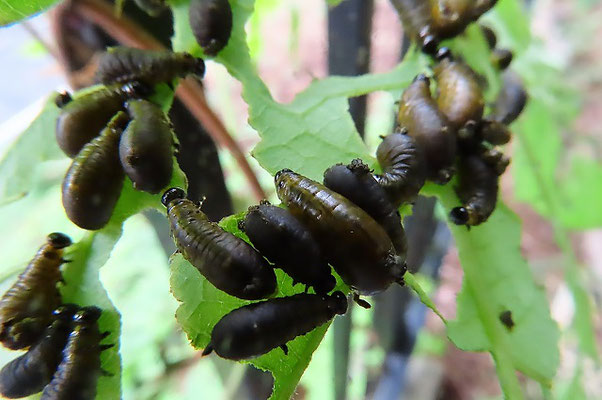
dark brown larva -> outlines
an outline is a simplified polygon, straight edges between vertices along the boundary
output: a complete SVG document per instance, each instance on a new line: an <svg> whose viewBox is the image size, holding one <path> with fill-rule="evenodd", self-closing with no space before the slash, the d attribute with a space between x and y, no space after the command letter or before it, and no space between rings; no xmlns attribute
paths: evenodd
<svg viewBox="0 0 602 400"><path fill-rule="evenodd" d="M277 347L281 347L286 355L288 351L286 343L298 336L305 334L333 319L335 315L345 313L347 309L347 299L342 292L337 291L330 296L325 295L299 294L290 297L276 298L256 303L250 304L234 310L227 314L214 326L211 336L211 340L202 355L206 355L214 351L221 357L234 360L248 359L262 355Z"/></svg>
<svg viewBox="0 0 602 400"><path fill-rule="evenodd" d="M458 225L467 225L469 226L478 225L486 221L495 209L498 191L498 173L477 155L471 155L460 158L458 172L458 185L455 190L464 206L454 208L449 215L452 222Z"/></svg>
<svg viewBox="0 0 602 400"><path fill-rule="evenodd" d="M167 208L168 218L170 222L172 234L177 247L185 259L198 269L201 274L217 288L235 297L252 300L265 298L273 294L276 288L276 278L273 270L259 253L247 243L221 228L215 223L209 221L198 205L187 199L183 190L178 188L173 188L164 193L162 201Z"/></svg>
<svg viewBox="0 0 602 400"><path fill-rule="evenodd" d="M452 126L456 129L460 129L465 127L469 124L476 125L482 118L484 107L484 98L476 76L472 69L467 65L459 61L455 61L451 60L448 49L442 49L439 54L441 59L434 69L435 78L437 82L438 89L437 104L440 110L446 115Z"/></svg>
<svg viewBox="0 0 602 400"><path fill-rule="evenodd" d="M385 137L379 145L376 152L377 159L382 170L382 174L375 176L376 180L383 188L387 194L389 199L396 208L402 204L407 202L411 202L415 199L426 180L426 167L423 154L412 137L406 134L399 132L395 132Z"/></svg>
<svg viewBox="0 0 602 400"><path fill-rule="evenodd" d="M120 111L108 124L101 134L85 146L73 161L63 180L62 189L62 202L67 215L71 221L83 229L94 230L101 229L109 221L122 189L125 175L119 159L119 142L122 132L128 121L127 114Z"/></svg>
<svg viewBox="0 0 602 400"><path fill-rule="evenodd" d="M169 8L165 1L166 0L134 0L137 6L144 11L149 15L153 17L157 17L158 16Z"/></svg>
<svg viewBox="0 0 602 400"><path fill-rule="evenodd" d="M138 81L150 86L160 83L170 83L176 78L180 78L192 74L203 77L205 70L204 60L183 52L173 52L166 50L144 50L118 46L109 49L101 55L96 76L97 83L107 83Z"/></svg>
<svg viewBox="0 0 602 400"><path fill-rule="evenodd" d="M189 22L196 40L203 50L205 54L212 56L217 55L227 44L231 35L233 19L231 7L228 0L193 0L190 2L189 15Z"/></svg>
<svg viewBox="0 0 602 400"><path fill-rule="evenodd" d="M332 275L331 270L324 258L318 245L308 229L303 226L288 210L268 204L262 204L250 207L244 221L241 221L240 228L247 234L253 245L261 254L278 267L282 269L297 282L314 287L316 293L325 294L329 292L335 287L336 281Z"/></svg>
<svg viewBox="0 0 602 400"><path fill-rule="evenodd" d="M432 19L429 1L421 0L392 0L392 3L397 10L401 18L404 29L409 36L420 45L425 53L431 54L435 53L439 43L436 34L433 30L432 25Z"/></svg>
<svg viewBox="0 0 602 400"><path fill-rule="evenodd" d="M511 71L506 71L502 76L503 80L503 84L493 106L493 110L490 118L505 124L508 125L515 121L522 112L527 102L528 96L520 77L515 73Z"/></svg>
<svg viewBox="0 0 602 400"><path fill-rule="evenodd" d="M173 170L175 138L170 122L160 107L146 100L131 100L126 104L131 120L121 137L119 148L119 156L125 172L132 181L135 189L155 194L168 185L171 179Z"/></svg>
<svg viewBox="0 0 602 400"><path fill-rule="evenodd" d="M402 283L406 268L404 260L397 255L390 238L381 226L363 210L344 197L318 183L289 170L280 170L275 177L278 197L288 207L289 211L309 229L320 245L328 260L344 281L358 293L369 295L385 290L392 282Z"/></svg>
<svg viewBox="0 0 602 400"><path fill-rule="evenodd" d="M43 336L28 352L5 365L0 372L0 394L6 398L22 398L40 392L50 382L62 359L62 353L72 329L72 318L79 308L76 304L65 304L56 309L53 316L54 321L46 329Z"/></svg>
<svg viewBox="0 0 602 400"><path fill-rule="evenodd" d="M96 307L85 307L76 313L73 319L74 328L70 334L62 355L62 360L50 383L45 387L40 400L92 400L96 398L98 378L105 373L101 368L101 352L114 345L104 345L100 343L108 333L100 333L97 321L100 317L102 311Z"/></svg>
<svg viewBox="0 0 602 400"><path fill-rule="evenodd" d="M61 233L52 233L47 236L47 243L42 246L26 268L19 276L14 284L4 295L0 301L0 342L5 346L11 349L18 349L28 347L43 335L45 329L52 318L52 312L61 304L61 297L56 285L62 278L60 267L65 261L63 257L65 247L72 245L69 237Z"/></svg>
<svg viewBox="0 0 602 400"><path fill-rule="evenodd" d="M431 96L429 85L429 79L423 75L419 75L403 93L398 114L398 121L401 127L406 129L408 134L413 137L424 156L426 167L426 178L440 184L446 184L453 174L453 165L456 154L456 137L455 132L447 118L439 109L436 103Z"/></svg>
<svg viewBox="0 0 602 400"><path fill-rule="evenodd" d="M337 164L326 170L324 174L324 185L348 199L365 211L384 228L392 242L398 255L405 259L407 251L407 239L401 221L400 215L398 211L389 200L386 193L373 176L369 167L359 159L355 159L349 165Z"/></svg>
<svg viewBox="0 0 602 400"><path fill-rule="evenodd" d="M72 158L77 155L84 146L99 134L109 121L117 112L124 109L124 103L128 98L141 96L148 93L146 87L137 83L122 85L114 85L83 95L72 100L68 94L59 94L55 101L61 109L56 126L56 138L59 146L65 154Z"/></svg>

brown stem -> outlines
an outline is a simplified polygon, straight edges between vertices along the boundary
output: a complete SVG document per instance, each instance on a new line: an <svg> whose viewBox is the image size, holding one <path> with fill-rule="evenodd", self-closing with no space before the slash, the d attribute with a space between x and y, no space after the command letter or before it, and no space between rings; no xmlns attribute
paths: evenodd
<svg viewBox="0 0 602 400"><path fill-rule="evenodd" d="M176 92L177 97L183 102L190 112L206 129L209 134L216 143L228 149L234 157L247 179L257 200L265 199L266 195L261 187L257 178L247 161L245 156L238 144L228 132L219 118L210 108L205 100L204 92L202 86L192 79L182 80ZM73 0L71 4L76 12L99 26L116 40L125 45L143 49L160 50L165 48L162 44L126 16L118 16L114 14L112 6L101 0Z"/></svg>

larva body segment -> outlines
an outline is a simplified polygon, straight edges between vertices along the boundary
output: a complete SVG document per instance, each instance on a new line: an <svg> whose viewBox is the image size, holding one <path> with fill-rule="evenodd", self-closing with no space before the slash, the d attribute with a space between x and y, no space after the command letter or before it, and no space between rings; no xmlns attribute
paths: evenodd
<svg viewBox="0 0 602 400"><path fill-rule="evenodd" d="M287 353L286 343L296 337L307 333L333 319L335 315L345 313L347 309L347 301L345 295L338 291L330 295L298 294L290 297L276 298L250 304L234 310L227 314L214 326L211 336L211 340L204 352L204 356L214 350L221 357L234 360L248 359L262 355L279 346Z"/></svg>
<svg viewBox="0 0 602 400"><path fill-rule="evenodd" d="M395 132L385 137L379 145L376 152L377 159L382 170L382 174L375 175L375 179L385 191L392 204L397 208L402 204L407 202L411 202L415 199L426 180L426 167L423 153L415 141L410 135L399 132Z"/></svg>
<svg viewBox="0 0 602 400"><path fill-rule="evenodd" d="M65 304L55 310L53 323L45 329L44 336L24 354L5 365L0 372L0 394L6 398L19 398L28 396L42 391L44 387L50 382L62 359L62 353L72 329L72 319L79 307L73 304Z"/></svg>
<svg viewBox="0 0 602 400"><path fill-rule="evenodd" d="M460 159L458 171L458 184L456 188L456 192L463 206L454 208L450 214L451 221L459 225L467 225L471 226L478 225L486 221L493 212L496 206L498 191L498 175L495 170L477 155L469 155Z"/></svg>
<svg viewBox="0 0 602 400"><path fill-rule="evenodd" d="M469 123L475 124L479 123L483 115L484 107L484 101L483 94L475 74L469 66L461 62L452 60L446 57L440 60L434 69L435 78L437 82L438 89L437 104L442 113L447 117L452 126L456 129L460 129L464 127Z"/></svg>
<svg viewBox="0 0 602 400"><path fill-rule="evenodd" d="M59 268L64 262L63 256L65 248L71 244L70 238L62 233L53 233L47 236L47 243L42 246L23 272L19 276L11 288L5 293L0 301L0 341L5 346L11 349L18 349L28 347L42 336L46 327L51 322L52 312L61 304L61 297L57 287L58 282L63 279Z"/></svg>
<svg viewBox="0 0 602 400"><path fill-rule="evenodd" d="M334 288L336 281L316 241L308 229L304 226L288 211L282 208L267 204L262 204L250 207L246 216L240 227L247 234L253 245L261 254L278 267L283 269L295 281L314 287L315 293L326 294Z"/></svg>
<svg viewBox="0 0 602 400"><path fill-rule="evenodd" d="M118 46L109 49L101 55L96 75L96 82L107 84L118 82L125 82L136 81L151 86L160 83L170 83L176 78L182 78L190 74L194 74L200 77L204 77L205 69L204 60L183 52L173 52L166 50L144 50Z"/></svg>
<svg viewBox="0 0 602 400"><path fill-rule="evenodd" d="M127 102L126 106L131 120L121 137L119 145L119 156L126 175L132 180L135 189L155 194L168 185L172 177L174 148L176 141L170 122L160 107L146 100L133 100Z"/></svg>
<svg viewBox="0 0 602 400"><path fill-rule="evenodd" d="M355 158L349 165L337 164L326 170L324 174L324 186L345 197L366 212L384 228L392 242L398 255L405 259L407 251L407 239L401 222L401 218L398 211L389 200L386 193L373 176L369 167L360 160Z"/></svg>
<svg viewBox="0 0 602 400"><path fill-rule="evenodd" d="M370 295L384 290L393 282L401 283L406 269L403 259L397 256L391 240L383 228L363 210L344 197L320 184L289 170L280 170L275 177L278 197L286 205L290 212L310 230L320 245L327 259L344 281L360 294Z"/></svg>
<svg viewBox="0 0 602 400"><path fill-rule="evenodd" d="M474 1L472 0L436 0L431 2L431 10L433 30L437 33L438 38L441 40L454 37L463 32L468 25L472 22Z"/></svg>
<svg viewBox="0 0 602 400"><path fill-rule="evenodd" d="M74 158L86 144L99 135L106 125L117 112L124 109L124 102L131 97L137 97L146 91L140 84L129 84L127 85L113 85L81 96L69 101L65 94L59 94L56 100L57 104L62 104L61 111L57 120L56 129L56 138L59 146L67 156Z"/></svg>
<svg viewBox="0 0 602 400"><path fill-rule="evenodd" d="M189 15L189 22L196 40L206 54L210 56L216 56L227 44L231 34L233 20L232 11L228 0L193 0L190 2Z"/></svg>
<svg viewBox="0 0 602 400"><path fill-rule="evenodd" d="M105 349L113 346L99 344L106 334L100 333L97 321L102 311L95 307L85 307L76 313L73 319L74 327L68 338L67 343L63 351L62 360L50 383L45 387L40 400L94 400L96 396L98 379L103 373L101 366L101 352Z"/></svg>
<svg viewBox="0 0 602 400"><path fill-rule="evenodd" d="M244 299L254 300L268 297L273 294L276 288L276 278L273 270L259 253L247 243L219 227L216 223L209 221L198 205L185 198L184 192L177 188L171 188L163 195L163 203L167 208L167 214L170 222L172 235L178 249L187 260L211 283L219 289L233 296Z"/></svg>
<svg viewBox="0 0 602 400"><path fill-rule="evenodd" d="M424 156L426 167L426 178L440 184L446 184L453 175L453 165L456 154L456 138L455 131L445 114L440 111L430 92L430 80L423 75L418 75L411 84L403 93L398 114L398 121L401 127L406 129L408 134L413 137Z"/></svg>
<svg viewBox="0 0 602 400"><path fill-rule="evenodd" d="M67 215L71 221L83 229L95 230L103 228L109 220L120 195L125 175L119 159L119 143L122 132L128 121L127 115L120 111L109 123L100 135L84 146L72 163L64 178L62 186L62 202Z"/></svg>

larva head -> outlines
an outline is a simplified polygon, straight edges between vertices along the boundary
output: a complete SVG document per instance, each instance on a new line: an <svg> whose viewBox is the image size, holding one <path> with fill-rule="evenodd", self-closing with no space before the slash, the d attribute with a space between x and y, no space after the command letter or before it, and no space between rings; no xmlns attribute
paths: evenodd
<svg viewBox="0 0 602 400"><path fill-rule="evenodd" d="M430 84L430 79L424 74L418 74L413 80L413 82L424 82L428 87ZM406 132L407 134L407 130L406 128Z"/></svg>
<svg viewBox="0 0 602 400"><path fill-rule="evenodd" d="M83 308L74 315L73 320L76 324L88 324L96 322L100 317L103 311L99 308L94 306L89 306Z"/></svg>
<svg viewBox="0 0 602 400"><path fill-rule="evenodd" d="M55 103L57 107L62 108L67 104L72 101L72 96L66 91L59 93L55 98Z"/></svg>
<svg viewBox="0 0 602 400"><path fill-rule="evenodd" d="M468 223L469 219L469 214L467 209L463 207L457 207L453 209L452 209L450 213L450 219L454 224L459 225L465 225Z"/></svg>
<svg viewBox="0 0 602 400"><path fill-rule="evenodd" d="M202 58L197 58L195 59L194 70L194 74L201 78L203 78L205 74L206 69L204 61Z"/></svg>
<svg viewBox="0 0 602 400"><path fill-rule="evenodd" d="M346 313L348 306L347 298L341 291L337 291L329 296L330 306L333 312L337 314L342 315Z"/></svg>
<svg viewBox="0 0 602 400"><path fill-rule="evenodd" d="M435 35L431 34L430 27L427 26L422 29L419 34L420 39L422 43L422 51L427 54L435 54L436 53L439 42Z"/></svg>
<svg viewBox="0 0 602 400"><path fill-rule="evenodd" d="M72 243L70 237L62 233L58 232L53 232L47 236L47 243L51 246L56 249L62 249L71 245Z"/></svg>
<svg viewBox="0 0 602 400"><path fill-rule="evenodd" d="M168 189L165 193L164 191L164 193L161 200L162 204L166 207L168 207L171 202L175 200L182 199L186 198L186 193L183 189L176 187Z"/></svg>

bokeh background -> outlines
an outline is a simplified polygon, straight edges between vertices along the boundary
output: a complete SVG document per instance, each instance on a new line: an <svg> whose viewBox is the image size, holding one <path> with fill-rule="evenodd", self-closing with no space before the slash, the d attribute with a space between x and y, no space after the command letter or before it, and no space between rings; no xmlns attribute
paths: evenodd
<svg viewBox="0 0 602 400"><path fill-rule="evenodd" d="M367 311L354 306L350 317L341 318L328 332L301 381L296 396L300 399L343 399L380 399L494 399L502 397L490 355L460 351L446 339L443 324L403 288L392 288L374 299L375 310ZM165 238L166 224L159 214L137 215L126 222L123 236L102 272L103 283L122 316L123 395L125 399L266 399L271 387L270 376L245 365L225 362L215 357L203 359L190 346L172 317L178 304L169 292L168 258L173 249ZM539 56L562 73L563 82L578 98L579 110L573 124L563 134L563 145L566 152L582 152L602 162L602 4L596 0L536 0L525 3L525 12L530 12L532 32L541 43ZM314 79L329 76L329 10L323 0L256 0L256 12L249 23L250 45L261 75L276 100L287 103ZM0 66L2 89L0 96L0 155L4 154L18 136L38 114L51 92L68 89L78 78L61 57L56 40L57 10L53 10L0 30ZM47 232L63 231L77 240L83 233L66 219L60 203L60 183L68 160L46 163L35 191L23 199L0 207L0 289L4 292L31 257ZM522 252L531 265L536 281L545 287L553 317L565 332L573 321L575 308L563 274L565 255L557 244L552 226L528 205L515 200L513 174L505 173L502 184L502 197L523 220ZM407 228L417 237L429 238L421 251L424 261L420 276L442 313L451 319L455 312L455 296L461 287L462 273L452 239L443 222L444 212L428 200L422 200ZM209 62L204 82L208 102L247 155L260 138L249 126L240 86L219 64ZM561 364L551 396L562 399L602 399L602 370L599 365L579 354L575 337L568 333L561 339ZM364 54L370 72L386 72L398 63L404 51L402 28L397 15L388 0L374 0L369 43ZM588 289L596 310L602 307L602 229L570 234L573 247L588 279ZM389 93L379 92L368 95L364 138L371 149L376 149L379 135L391 132L395 99ZM251 190L229 152L217 149L234 212L244 211L253 201ZM273 201L272 178L249 156L249 161ZM529 399L544 398L538 384L525 378L522 382ZM597 311L594 317L598 345L602 344L602 321ZM15 355L2 349L0 356L2 365ZM88 29L73 22L69 29ZM546 132L541 132L541 140L546 142ZM344 341L350 331L348 347ZM347 373L340 367L348 365Z"/></svg>

